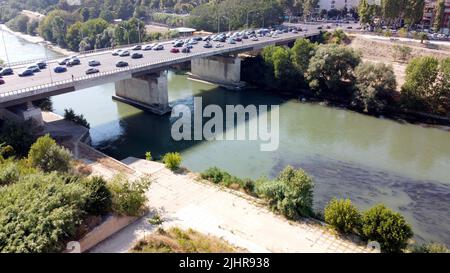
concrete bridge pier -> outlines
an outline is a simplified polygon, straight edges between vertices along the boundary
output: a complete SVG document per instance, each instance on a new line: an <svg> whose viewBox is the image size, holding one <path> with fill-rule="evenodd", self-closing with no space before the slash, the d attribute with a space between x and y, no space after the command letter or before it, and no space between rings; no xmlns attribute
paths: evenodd
<svg viewBox="0 0 450 273"><path fill-rule="evenodd" d="M161 72L151 73L140 75L135 75L130 79L121 80L115 83L115 95L113 99L129 104L142 109L159 115L163 115L169 113L171 110L168 99L167 72L162 70Z"/></svg>
<svg viewBox="0 0 450 273"><path fill-rule="evenodd" d="M242 88L245 84L240 80L241 72L241 59L236 56L211 56L213 57L201 58L195 58L191 60L191 79L197 80L201 80L209 82L220 85L227 88Z"/></svg>
<svg viewBox="0 0 450 273"><path fill-rule="evenodd" d="M35 107L31 101L29 102L15 106L7 108L0 108L0 119L13 121L18 122L23 122L28 120L32 120L35 126L40 127L44 125L41 108Z"/></svg>

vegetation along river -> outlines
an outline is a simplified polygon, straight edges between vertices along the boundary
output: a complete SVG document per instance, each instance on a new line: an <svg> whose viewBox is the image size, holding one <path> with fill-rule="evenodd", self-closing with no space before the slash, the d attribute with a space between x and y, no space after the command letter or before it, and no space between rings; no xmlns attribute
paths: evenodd
<svg viewBox="0 0 450 273"><path fill-rule="evenodd" d="M258 141L191 141L175 142L170 135L171 125L174 121L169 115L161 117L146 113L131 106L111 100L115 88L113 83L51 98L56 113L63 114L65 108L73 108L76 113L83 114L91 125L91 136L95 147L118 160L131 156L143 158L146 151L151 151L155 158L167 152L178 151L183 155L183 165L194 171L202 171L212 166L220 167L239 177L257 178L261 176L273 177L288 164L303 168L313 176L315 181L315 207L320 210L333 197L351 198L362 210L376 203L383 203L406 216L413 226L416 241L434 241L450 244L450 132L361 115L350 111L285 99L255 90L230 91L212 85L190 81L185 74L169 71L169 98L172 106L181 103L193 105L193 96L202 96L204 104L217 104L223 106L227 104L275 104L280 106L280 148L273 152L260 152ZM23 41L8 33L4 33L10 61L45 57L44 47ZM4 49L0 47L0 58L6 59ZM53 52L46 52L50 56L58 56Z"/></svg>

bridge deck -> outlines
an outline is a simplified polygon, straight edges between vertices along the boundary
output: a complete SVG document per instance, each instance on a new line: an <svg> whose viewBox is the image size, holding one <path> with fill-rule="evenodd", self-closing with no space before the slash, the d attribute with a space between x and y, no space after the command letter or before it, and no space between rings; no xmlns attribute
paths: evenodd
<svg viewBox="0 0 450 273"><path fill-rule="evenodd" d="M162 69L174 64L185 62L195 58L207 57L217 55L262 48L269 45L285 43L301 37L317 35L317 31L310 31L306 32L280 34L277 38L267 37L259 37L259 41L244 40L235 44L223 43L224 48L203 48L204 42L200 42L191 49L191 53L170 53L171 44L166 44L164 51L138 51L145 56L140 59L134 59L127 57L112 56L112 50L83 55L78 56L81 61L81 65L69 67L67 72L63 73L54 73L53 70L58 65L56 60L49 61L47 68L31 76L25 77L19 77L17 74L27 65L21 65L13 67L15 74L8 76L4 76L5 84L0 86L0 106L7 106L21 100L64 93L126 78L130 78L133 73ZM101 73L86 75L85 72L89 67L88 62L95 59L102 63L97 67ZM121 59L129 63L129 66L124 68L116 68L115 63Z"/></svg>

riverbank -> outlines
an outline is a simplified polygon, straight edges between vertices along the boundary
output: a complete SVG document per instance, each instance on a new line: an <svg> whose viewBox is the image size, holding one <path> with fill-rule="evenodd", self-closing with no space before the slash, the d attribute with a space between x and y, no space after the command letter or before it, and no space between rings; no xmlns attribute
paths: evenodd
<svg viewBox="0 0 450 273"><path fill-rule="evenodd" d="M48 49L56 52L65 56L76 55L76 53L72 51L68 50L52 44L41 37L39 36L34 36L14 31L8 27L4 24L0 24L0 29L5 31L13 35L30 43L37 44L41 44L45 45Z"/></svg>

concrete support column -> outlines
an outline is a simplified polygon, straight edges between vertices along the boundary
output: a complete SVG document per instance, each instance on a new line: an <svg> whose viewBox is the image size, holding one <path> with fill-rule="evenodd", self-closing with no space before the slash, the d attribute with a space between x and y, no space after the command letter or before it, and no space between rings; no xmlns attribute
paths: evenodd
<svg viewBox="0 0 450 273"><path fill-rule="evenodd" d="M31 101L26 103L26 109L22 110L19 111L19 115L24 121L32 119L37 126L42 126L44 123L42 115L42 112L40 108L34 106Z"/></svg>
<svg viewBox="0 0 450 273"><path fill-rule="evenodd" d="M225 87L236 88L242 87L244 85L241 81L241 60L239 57L225 56L212 56L214 57L202 58L196 58L191 60L191 78L199 80L202 80L221 85Z"/></svg>
<svg viewBox="0 0 450 273"><path fill-rule="evenodd" d="M133 76L133 78L119 81L115 83L115 96L112 98L117 100L151 112L156 114L163 115L171 111L169 106L167 80L167 71L162 71L164 72L153 73L137 76Z"/></svg>

